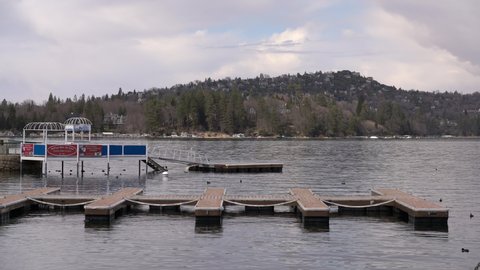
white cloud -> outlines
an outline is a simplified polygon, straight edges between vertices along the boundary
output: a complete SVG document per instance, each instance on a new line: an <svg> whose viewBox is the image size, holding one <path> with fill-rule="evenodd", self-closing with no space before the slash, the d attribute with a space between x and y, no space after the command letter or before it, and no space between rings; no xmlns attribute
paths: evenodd
<svg viewBox="0 0 480 270"><path fill-rule="evenodd" d="M480 25L479 6L475 0L457 1L371 1L365 2L335 1L276 1L272 0L252 1L134 1L60 1L50 0L40 1L25 0L16 2L0 1L0 91L8 100L19 101L29 98L39 101L45 100L50 92L63 98L71 97L75 94L102 95L116 92L120 86L126 91L162 87L208 77L252 77L261 73L275 75L290 73L351 69L373 77L381 82L406 89L476 91L480 90L480 54L476 53L480 45L480 35L476 28Z"/></svg>
<svg viewBox="0 0 480 270"><path fill-rule="evenodd" d="M286 29L286 30L282 32L277 34L276 33L268 40L272 43L270 44L279 45L283 45L300 44L304 42L307 36L307 32L306 29L302 28L298 28L296 29Z"/></svg>
<svg viewBox="0 0 480 270"><path fill-rule="evenodd" d="M430 91L437 90L461 90L468 92L480 90L480 69L469 61L465 61L438 45L424 42L430 35L430 29L424 25L415 23L402 16L390 13L382 9L374 9L368 15L366 34L370 40L369 48L378 53L367 58L363 57L352 60L359 62L359 71L374 77L385 83L408 89L417 89ZM346 59L341 64L345 64L350 60ZM361 64L359 60L364 60L365 64Z"/></svg>

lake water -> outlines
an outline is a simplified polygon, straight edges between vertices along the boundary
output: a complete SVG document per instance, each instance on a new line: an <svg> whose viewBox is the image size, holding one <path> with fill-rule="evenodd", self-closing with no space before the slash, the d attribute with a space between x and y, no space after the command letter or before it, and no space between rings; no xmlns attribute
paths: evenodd
<svg viewBox="0 0 480 270"><path fill-rule="evenodd" d="M185 173L184 165L168 164L169 172L168 178L158 174L138 177L138 162L113 161L110 177L105 176L106 162L86 162L84 179L76 178L75 163L67 163L65 179L58 174L59 163L49 163L50 174L45 178L30 175L0 174L0 194L4 195L44 186L61 188L64 194L107 194L124 187L143 187L145 194L200 194L207 187L225 187L228 194L275 194L286 193L290 187L308 187L318 194L333 195L368 194L373 187L398 188L427 199L441 203L450 209L448 232L428 231L416 231L408 224L389 217L343 216L331 217L329 231L314 231L303 229L298 219L288 214L278 214L267 216L226 215L220 230L200 230L195 228L195 219L191 214L173 215L151 213L141 209L120 217L109 227L85 227L83 212L32 212L0 227L0 269L189 269L473 269L480 261L480 139L446 140L335 140L319 141L311 140L235 141L177 141L173 140L149 141L149 144L173 148L192 149L208 155L211 160L236 162L247 161L284 163L284 173L237 174ZM468 248L470 252L462 253L461 248Z"/></svg>

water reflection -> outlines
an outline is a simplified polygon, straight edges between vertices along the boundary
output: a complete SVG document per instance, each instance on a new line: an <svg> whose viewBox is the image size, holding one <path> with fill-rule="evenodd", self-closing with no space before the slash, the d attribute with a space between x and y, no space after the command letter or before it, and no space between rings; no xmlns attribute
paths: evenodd
<svg viewBox="0 0 480 270"><path fill-rule="evenodd" d="M223 233L223 227L220 225L207 225L203 224L201 225L195 225L195 233L202 234L218 234Z"/></svg>
<svg viewBox="0 0 480 270"><path fill-rule="evenodd" d="M286 194L291 187L307 187L322 195L368 194L373 187L398 188L447 206L451 209L448 225L449 232L416 230L411 224L400 221L394 216L376 216L331 214L329 229L303 228L302 223L291 214L247 215L242 210L225 213L222 226L195 226L194 214L170 214L150 212L141 208L121 217L109 226L93 227L83 226L84 213L59 213L47 211L12 220L7 226L0 227L0 242L2 269L37 269L41 267L60 269L110 268L121 269L151 269L160 265L164 268L176 268L180 265L202 269L243 269L248 268L271 269L296 269L322 265L322 269L472 269L478 262L480 226L480 200L478 193L480 186L479 140L457 141L416 140L402 141L345 141L150 141L151 144L175 148L192 148L208 155L218 161L268 161L285 163L284 172L280 174L238 174L184 173L185 165L169 164L169 178L151 172L145 177L145 169L141 168L142 177L138 179L138 165L124 160L112 163L110 176L105 176L105 163L84 163L84 178L76 178L74 164L66 164L73 172L62 179L55 164L49 164L51 174L47 177L0 173L0 194L10 194L43 186L60 187L64 193L102 195L116 191L123 187L143 187L146 195L167 194L202 194L209 180L211 186L225 187L228 194L252 195L257 194ZM211 254L215 254L219 260L207 261ZM80 266L75 260L87 257ZM468 248L471 253L461 253L461 248ZM22 261L17 260L18 254L22 254ZM471 211L475 218L468 218ZM145 250L138 246L149 246Z"/></svg>

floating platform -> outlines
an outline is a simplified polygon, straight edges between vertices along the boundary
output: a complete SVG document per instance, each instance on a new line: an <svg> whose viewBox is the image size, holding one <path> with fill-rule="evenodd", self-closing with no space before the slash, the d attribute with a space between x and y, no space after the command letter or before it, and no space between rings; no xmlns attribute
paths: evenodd
<svg viewBox="0 0 480 270"><path fill-rule="evenodd" d="M302 223L306 226L314 226L329 227L329 207L309 189L298 188L294 188L289 191L296 200L297 208L299 212L302 219Z"/></svg>
<svg viewBox="0 0 480 270"><path fill-rule="evenodd" d="M425 227L425 228L436 227L442 228L448 226L447 222L448 218L448 209L445 208L437 204L414 196L397 189L378 189L376 190L372 190L372 194L375 195L390 197L394 199L393 206L394 211L402 215L404 219L414 224L416 228L420 228Z"/></svg>
<svg viewBox="0 0 480 270"><path fill-rule="evenodd" d="M33 190L28 191L18 194L8 195L4 197L0 197L0 224L8 223L11 217L13 217L29 210L32 205L35 205L35 203L28 199L29 197L54 193L60 191L60 188L40 188Z"/></svg>
<svg viewBox="0 0 480 270"><path fill-rule="evenodd" d="M124 188L119 191L113 194L94 201L92 203L85 205L85 221L88 223L110 223L118 214L118 210L124 210L131 205L125 200L132 196L142 193L144 189L136 188Z"/></svg>
<svg viewBox="0 0 480 270"><path fill-rule="evenodd" d="M201 195L196 204L194 210L195 208L196 225L221 225L221 217L224 209L223 205L223 201L225 193L225 188L207 188L202 196Z"/></svg>
<svg viewBox="0 0 480 270"><path fill-rule="evenodd" d="M421 229L448 230L448 222L449 210L443 206L396 189L378 189L372 190L372 195L358 196L321 196L306 188L291 188L288 193L275 195L228 195L225 188L207 188L202 195L140 195L144 191L140 188L124 188L110 195L101 197L95 196L50 194L59 191L59 188L43 188L17 194L0 197L0 211L3 223L8 222L11 213L18 209L26 209L30 206L44 204L63 208L84 205L86 223L92 223L109 224L122 213L134 206L143 205L149 206L151 210L170 211L181 212L181 206L193 206L197 226L210 225L221 226L225 207L235 205L245 207L246 212L254 211L258 213L273 213L276 206L288 206L299 215L303 226L312 227L329 228L329 220L332 215L332 207L338 207L339 214L377 212L395 216L414 225L414 229Z"/></svg>
<svg viewBox="0 0 480 270"><path fill-rule="evenodd" d="M283 163L249 163L227 164L220 164L198 164L192 165L188 167L188 171L210 172L217 173L254 173L275 172L282 172L283 168Z"/></svg>

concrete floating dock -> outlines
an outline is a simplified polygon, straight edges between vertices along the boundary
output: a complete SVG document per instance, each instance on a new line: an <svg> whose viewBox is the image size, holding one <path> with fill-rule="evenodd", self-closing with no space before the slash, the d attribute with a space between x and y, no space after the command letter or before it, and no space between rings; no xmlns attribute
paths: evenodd
<svg viewBox="0 0 480 270"><path fill-rule="evenodd" d="M394 201L393 209L411 223L417 228L428 228L433 227L444 228L448 227L447 221L448 219L448 209L430 201L417 197L396 189L378 189L372 190L372 194L389 197L393 199Z"/></svg>
<svg viewBox="0 0 480 270"><path fill-rule="evenodd" d="M225 192L225 188L207 188L204 193L199 199L196 204L194 209L195 211L196 225L221 225L222 218L222 214L224 209L223 204Z"/></svg>
<svg viewBox="0 0 480 270"><path fill-rule="evenodd" d="M311 226L329 227L329 207L321 200L309 189L298 188L294 188L289 191L296 199L297 208L301 216L303 224L308 227Z"/></svg>
<svg viewBox="0 0 480 270"><path fill-rule="evenodd" d="M188 169L190 171L209 172L218 173L254 173L277 172L282 172L283 168L283 164L279 163L243 163L241 164L197 164L189 166Z"/></svg>
<svg viewBox="0 0 480 270"><path fill-rule="evenodd" d="M25 210L29 210L29 209L33 204L28 198L33 196L44 195L53 193L58 192L61 188L40 188L28 191L18 194L8 195L4 197L0 197L0 224L7 223L11 217L16 215Z"/></svg>
<svg viewBox="0 0 480 270"><path fill-rule="evenodd" d="M315 194L311 189L303 188L291 188L288 193L273 195L232 195L226 194L226 188L206 188L202 195L139 195L144 191L140 188L124 188L117 192L104 197L80 195L68 195L50 194L59 190L58 188L43 188L19 194L0 197L0 210L3 224L7 221L13 211L40 204L58 204L62 207L84 204L85 218L86 223L110 224L118 214L131 207L139 205L149 206L150 210L173 211L178 212L182 211L181 206L192 206L197 225L218 226L222 225L222 218L226 207L234 205L245 207L245 213L253 212L262 214L273 213L276 206L286 206L293 207L300 217L302 224L306 227L313 227L328 228L330 219L333 205L338 207L338 214L356 213L367 214L372 212L396 216L403 220L413 224L415 229L421 229L448 230L448 222L449 210L442 206L396 189L376 189L371 191L372 195L338 196L323 196Z"/></svg>
<svg viewBox="0 0 480 270"><path fill-rule="evenodd" d="M89 204L84 206L85 212L85 223L111 223L120 210L127 208L130 204L126 203L126 199L135 195L137 195L143 192L143 189L139 188L124 188L119 191L111 195L104 197L93 202Z"/></svg>

